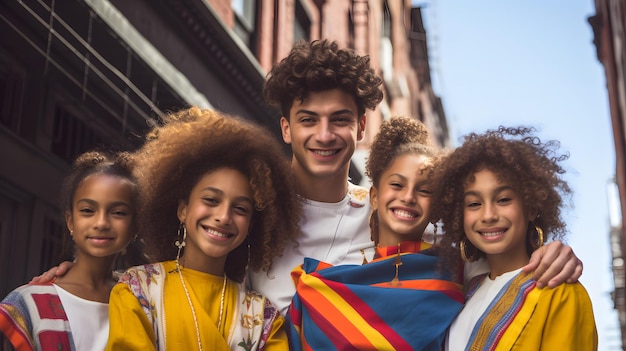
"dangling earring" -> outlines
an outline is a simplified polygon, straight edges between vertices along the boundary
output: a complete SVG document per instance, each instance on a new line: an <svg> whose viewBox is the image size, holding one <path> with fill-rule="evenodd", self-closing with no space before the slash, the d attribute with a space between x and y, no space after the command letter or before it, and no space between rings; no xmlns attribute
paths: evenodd
<svg viewBox="0 0 626 351"><path fill-rule="evenodd" d="M435 245L437 240L438 224L438 222L434 222L433 224L434 228L433 237L433 245Z"/></svg>
<svg viewBox="0 0 626 351"><path fill-rule="evenodd" d="M460 246L460 251L461 257L464 262L471 262L476 261L477 257L476 259L475 255L470 255L466 253L466 246L469 247L472 244L468 244L466 245L465 240L465 238L461 240L459 244Z"/></svg>
<svg viewBox="0 0 626 351"><path fill-rule="evenodd" d="M178 249L177 255L175 261L177 269L179 268L179 261L181 250L186 246L186 242L185 242L187 234L186 232L186 228L184 222L180 222L179 228L178 230L177 237L180 238L182 237L182 240L176 240L175 245Z"/></svg>
<svg viewBox="0 0 626 351"><path fill-rule="evenodd" d="M399 272L399 268L403 263L400 256L401 250L400 243L399 241L398 245L396 257L393 264L395 267L395 277L391 280L390 284L394 286L398 286L402 285L400 281L398 276Z"/></svg>
<svg viewBox="0 0 626 351"><path fill-rule="evenodd" d="M531 222L533 225L537 233L538 239L538 243L535 243L533 242L534 249L536 250L543 246L544 242L544 239L543 230L538 226L534 223Z"/></svg>

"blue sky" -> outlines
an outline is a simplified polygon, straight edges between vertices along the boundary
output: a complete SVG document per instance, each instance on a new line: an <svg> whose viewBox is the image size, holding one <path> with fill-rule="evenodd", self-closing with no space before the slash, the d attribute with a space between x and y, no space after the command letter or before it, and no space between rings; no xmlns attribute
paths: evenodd
<svg viewBox="0 0 626 351"><path fill-rule="evenodd" d="M609 226L607 184L614 175L614 149L604 71L596 57L592 30L586 19L595 13L593 0L541 0L507 1L488 0L472 1L433 0L412 2L423 7L423 15L429 38L429 54L435 92L442 98L455 145L458 137L472 131L480 132L503 125L511 126L524 125L537 127L541 139L558 139L561 143L561 151L570 153L570 158L564 164L568 170L566 178L574 192L574 207L564 212L570 233L567 242L584 262L584 270L581 281L591 295L599 337L599 350L618 350L620 345L619 328L609 295L613 287L610 271Z"/></svg>

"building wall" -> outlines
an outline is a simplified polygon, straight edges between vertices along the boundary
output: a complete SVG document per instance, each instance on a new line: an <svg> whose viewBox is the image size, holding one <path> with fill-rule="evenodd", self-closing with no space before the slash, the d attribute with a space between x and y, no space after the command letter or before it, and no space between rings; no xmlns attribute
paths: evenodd
<svg viewBox="0 0 626 351"><path fill-rule="evenodd" d="M626 249L626 0L595 0L596 14L588 19L594 31L594 41L597 51L597 56L604 68L606 80L606 85L615 146L615 181L618 191L618 201L621 206L621 215L619 219L612 219L610 236L612 245L614 286L613 299L618 313L622 336L622 345L626 347L626 282L624 260Z"/></svg>
<svg viewBox="0 0 626 351"><path fill-rule="evenodd" d="M84 2L69 0L55 4L26 0L22 1L4 1L0 3L0 147L0 264L0 295L4 295L13 288L26 282L32 277L58 262L64 235L64 221L58 205L60 183L68 170L70 161L79 153L97 147L132 149L140 144L139 135L157 118L161 108L180 106L183 101L165 82L156 75L124 45L118 41Z"/></svg>

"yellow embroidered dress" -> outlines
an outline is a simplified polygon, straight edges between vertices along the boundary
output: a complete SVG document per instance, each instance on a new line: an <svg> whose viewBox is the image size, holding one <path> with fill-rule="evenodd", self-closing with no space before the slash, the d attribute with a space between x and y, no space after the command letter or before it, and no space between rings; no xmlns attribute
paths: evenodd
<svg viewBox="0 0 626 351"><path fill-rule="evenodd" d="M285 320L273 305L263 297L253 292L246 292L243 285L229 280L225 290L223 316L220 330L217 329L224 278L188 269L181 269L196 314L198 329L197 333L193 318L193 314L173 261L130 268L111 292L109 308L111 326L107 350L198 350L197 335L200 335L203 350L287 350L287 339L282 327Z"/></svg>
<svg viewBox="0 0 626 351"><path fill-rule="evenodd" d="M474 326L461 326L472 329L470 337L465 350L547 350L557 350L584 351L597 350L598 340L591 302L586 290L580 283L570 284L563 284L553 289L546 288L538 289L530 274L521 272L516 275L501 289ZM468 290L468 302L477 291L480 288L487 274L474 278ZM450 330L449 338L454 338L455 325Z"/></svg>

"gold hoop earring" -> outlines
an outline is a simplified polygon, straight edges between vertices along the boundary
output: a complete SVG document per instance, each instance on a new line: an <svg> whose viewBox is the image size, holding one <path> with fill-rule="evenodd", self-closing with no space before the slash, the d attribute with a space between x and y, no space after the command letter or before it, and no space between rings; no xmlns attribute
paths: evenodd
<svg viewBox="0 0 626 351"><path fill-rule="evenodd" d="M471 244L467 244L466 246L465 239L462 239L459 244L461 257L464 262L472 262L476 261L476 257L473 255L468 255L466 252L466 247L467 247Z"/></svg>
<svg viewBox="0 0 626 351"><path fill-rule="evenodd" d="M463 261L464 262L468 262L467 255L466 257L465 250L465 243L464 239L462 240L461 240L459 244L460 248L460 254Z"/></svg>
<svg viewBox="0 0 626 351"><path fill-rule="evenodd" d="M177 234L178 239L176 240L175 245L178 249L178 250L175 262L177 267L179 266L179 260L181 251L186 245L186 238L187 234L186 229L184 222L180 222L180 223ZM182 240L180 240L181 238L182 236Z"/></svg>
<svg viewBox="0 0 626 351"><path fill-rule="evenodd" d="M538 242L537 244L533 243L534 247L535 245L535 250L538 249L543 246L544 242L544 234L542 229L534 223L533 224L533 225L537 233L538 238Z"/></svg>

